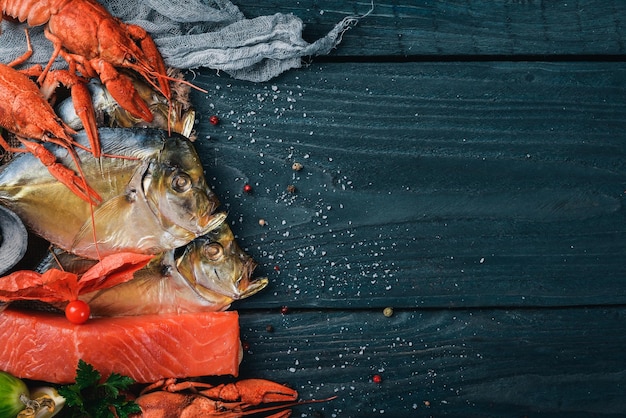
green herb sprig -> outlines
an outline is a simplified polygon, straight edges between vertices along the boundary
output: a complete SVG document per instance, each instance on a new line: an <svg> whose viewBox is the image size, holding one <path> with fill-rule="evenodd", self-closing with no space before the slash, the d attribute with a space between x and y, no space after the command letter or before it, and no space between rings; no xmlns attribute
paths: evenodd
<svg viewBox="0 0 626 418"><path fill-rule="evenodd" d="M130 414L141 412L140 406L133 401L127 399L122 392L126 390L135 383L132 378L115 373L111 374L106 380L102 381L102 376L93 366L79 359L76 378L76 383L59 387L58 393L66 399L66 407L71 410L69 418L129 418Z"/></svg>

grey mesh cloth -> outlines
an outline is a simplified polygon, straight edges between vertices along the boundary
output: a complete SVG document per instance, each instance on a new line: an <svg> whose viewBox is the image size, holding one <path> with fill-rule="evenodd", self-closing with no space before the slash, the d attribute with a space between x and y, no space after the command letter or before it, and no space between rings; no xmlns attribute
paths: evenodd
<svg viewBox="0 0 626 418"><path fill-rule="evenodd" d="M128 23L140 25L150 33L158 46L168 66L184 69L206 67L225 72L235 78L253 81L266 81L287 70L302 66L302 57L327 54L340 42L343 32L356 23L360 17L350 16L343 19L324 37L312 43L305 42L302 37L303 23L301 19L291 14L275 14L247 19L236 6L227 0L99 0L115 16ZM17 24L4 20L1 29L0 55L2 62L7 63L23 54L26 47L24 24ZM28 63L45 65L52 53L51 43L43 35L43 26L29 29L34 51ZM57 59L55 67L66 66L62 59Z"/></svg>

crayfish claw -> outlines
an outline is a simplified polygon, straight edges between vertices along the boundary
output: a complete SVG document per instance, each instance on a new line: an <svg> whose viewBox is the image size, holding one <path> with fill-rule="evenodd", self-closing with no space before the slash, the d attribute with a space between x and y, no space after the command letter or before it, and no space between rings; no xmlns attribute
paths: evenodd
<svg viewBox="0 0 626 418"><path fill-rule="evenodd" d="M80 119L87 134L91 147L91 152L95 158L99 158L102 154L96 118L90 94L87 87L84 83L79 83L71 87L72 102L73 102L75 108L75 112Z"/></svg>
<svg viewBox="0 0 626 418"><path fill-rule="evenodd" d="M70 189L74 194L90 204L99 204L102 200L99 194L88 185L84 179L78 176L70 169L58 163L55 163L47 166L48 171L58 180Z"/></svg>
<svg viewBox="0 0 626 418"><path fill-rule="evenodd" d="M76 115L79 117L90 141L92 155L97 158L101 156L101 148L100 144L96 118L91 96L84 80L72 73L66 70L55 70L48 73L42 86L43 90L51 93L59 83L70 89L73 104Z"/></svg>
<svg viewBox="0 0 626 418"><path fill-rule="evenodd" d="M102 83L120 106L136 118L141 119L147 122L152 122L154 116L148 106L137 91L129 78L123 74L119 73L112 65L101 59L97 59L91 64L98 74Z"/></svg>
<svg viewBox="0 0 626 418"><path fill-rule="evenodd" d="M236 382L214 386L206 385L210 388L199 391L202 395L212 399L218 399L227 402L237 402L252 406L259 405L263 403L282 402L292 402L298 399L298 393L294 390L283 385L264 379L246 379Z"/></svg>
<svg viewBox="0 0 626 418"><path fill-rule="evenodd" d="M146 81L157 79L154 87L169 101L171 97L170 78L164 76L166 73L166 68L162 57L154 41L142 27L130 24L125 24L125 30L144 54L144 57L147 61L149 65L142 65L140 61L134 69L142 75Z"/></svg>
<svg viewBox="0 0 626 418"><path fill-rule="evenodd" d="M78 175L71 169L57 162L55 156L40 143L32 141L24 140L20 139L20 141L28 151L34 155L48 169L49 173L72 191L77 196L89 203L99 204L102 200L98 193L89 186L84 178ZM78 162L75 162L79 168Z"/></svg>
<svg viewBox="0 0 626 418"><path fill-rule="evenodd" d="M247 404L254 405L265 403L293 401L298 399L298 392L286 386L264 379L246 379L234 383L241 401Z"/></svg>

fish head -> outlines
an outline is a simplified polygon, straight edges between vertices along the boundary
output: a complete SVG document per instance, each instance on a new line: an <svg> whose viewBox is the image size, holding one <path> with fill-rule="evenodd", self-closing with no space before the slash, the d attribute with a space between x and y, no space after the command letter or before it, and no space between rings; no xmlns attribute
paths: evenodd
<svg viewBox="0 0 626 418"><path fill-rule="evenodd" d="M165 142L162 150L156 159L151 162L142 180L143 191L147 201L153 212L159 219L165 229L183 237L191 237L187 242L212 230L223 222L226 215L222 213L215 213L220 204L217 197L209 187L206 182L202 165L192 143L182 136L177 134L173 134Z"/></svg>
<svg viewBox="0 0 626 418"><path fill-rule="evenodd" d="M238 300L251 296L266 287L269 281L266 277L253 279L252 275L257 263L239 247L228 224L225 222L207 234L192 241L185 249L184 253L177 261L177 269L198 294L203 295L208 299L213 298L216 293L234 300Z"/></svg>

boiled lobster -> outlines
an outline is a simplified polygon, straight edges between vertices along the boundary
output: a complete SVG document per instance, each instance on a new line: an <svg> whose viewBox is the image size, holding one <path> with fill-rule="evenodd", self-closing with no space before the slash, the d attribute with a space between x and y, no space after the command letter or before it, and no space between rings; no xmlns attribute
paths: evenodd
<svg viewBox="0 0 626 418"><path fill-rule="evenodd" d="M87 78L99 77L110 93L121 106L134 116L150 122L153 117L147 105L136 91L128 77L117 70L120 68L136 71L159 92L169 100L171 95L169 81L171 77L167 76L164 62L154 42L142 27L125 23L114 17L100 4L94 0L0 0L0 9L3 16L7 16L32 26L45 25L44 34L54 44L54 51L37 82L42 83L46 78L54 61L59 55L65 59L69 66L69 73L74 75L78 73ZM89 129L97 134L95 123ZM99 158L99 149L95 148L94 155Z"/></svg>
<svg viewBox="0 0 626 418"><path fill-rule="evenodd" d="M272 413L267 418L285 418L291 415L290 407L305 404L330 401L336 397L320 400L313 400L297 401L298 394L295 390L271 381L263 379L248 379L215 386L205 383L189 381L177 383L175 379L165 379L146 387L135 401L142 409L141 418L181 418L204 417L237 418L250 415L261 416L261 414Z"/></svg>
<svg viewBox="0 0 626 418"><path fill-rule="evenodd" d="M90 187L81 171L79 163L72 146L73 140L70 135L76 133L58 117L36 84L27 75L16 70L13 66L23 61L25 57L21 57L7 65L0 63L0 126L15 135L24 148L13 147L0 135L0 145L8 152L30 152L34 155L47 167L49 172L82 199L90 203L96 203L101 200L99 195ZM75 164L80 175L56 161L56 157L37 140L54 143L68 150ZM29 49L24 56L30 55L30 44ZM77 86L77 92L81 92L81 87Z"/></svg>

